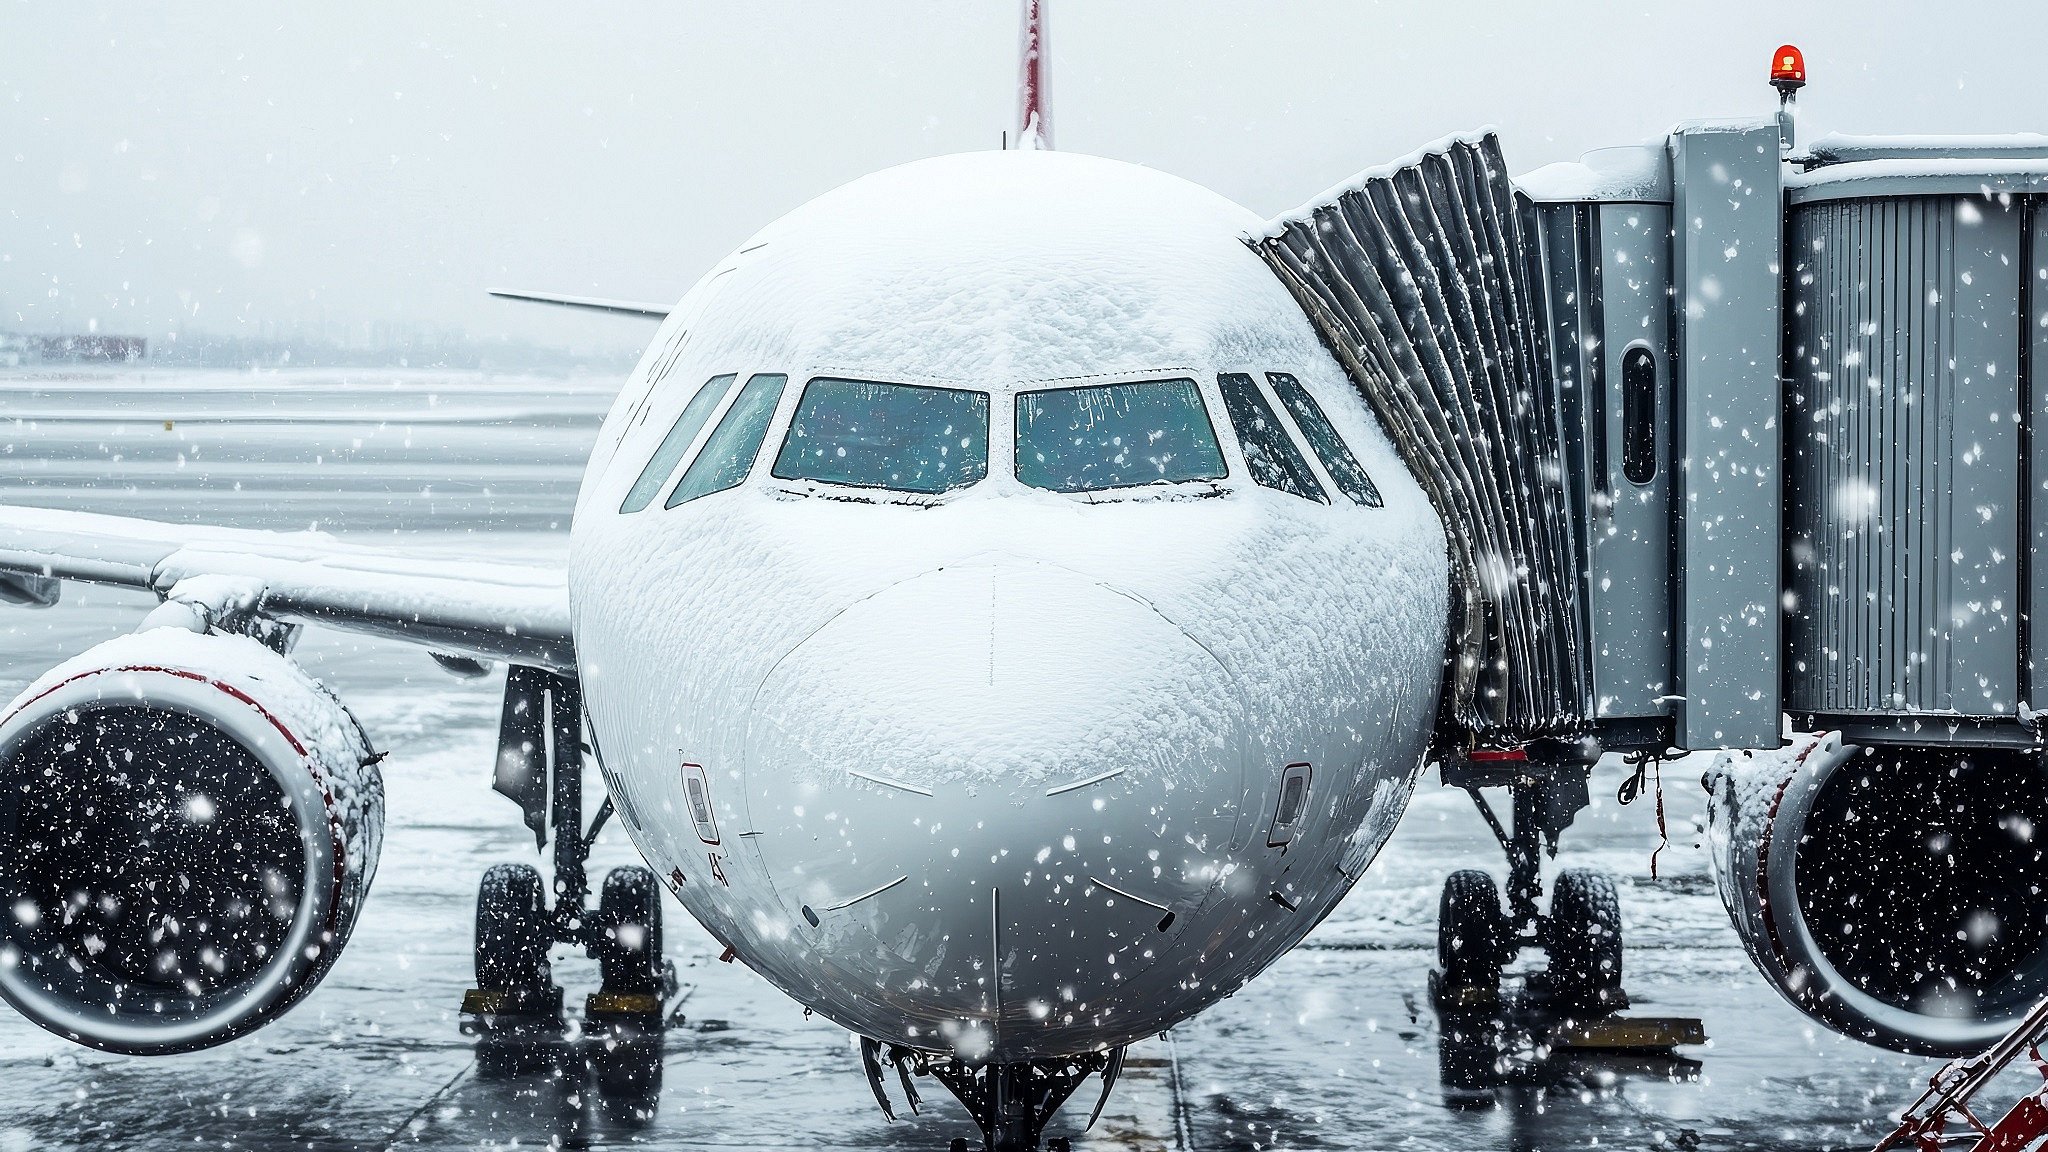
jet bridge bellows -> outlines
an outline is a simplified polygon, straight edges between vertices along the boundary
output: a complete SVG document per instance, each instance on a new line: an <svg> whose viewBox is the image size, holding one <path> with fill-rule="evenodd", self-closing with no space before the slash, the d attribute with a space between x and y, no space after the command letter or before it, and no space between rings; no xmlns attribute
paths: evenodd
<svg viewBox="0 0 2048 1152"><path fill-rule="evenodd" d="M1254 246L1291 288L1374 408L1446 523L1455 569L1454 644L1446 705L1453 723L1488 742L1574 735L1592 718L1580 508L1565 481L1560 401L1544 345L1533 213L1512 189L1494 138L1461 139L1392 169L1369 173L1325 202L1279 222Z"/></svg>
<svg viewBox="0 0 2048 1152"><path fill-rule="evenodd" d="M2048 442L2031 431L2048 416L2048 215L2048 138L1825 138L1795 153L1770 119L1688 122L1652 144L1599 151L1509 182L1492 137L1458 138L1343 186L1252 238L1372 404L1443 517L1460 581L1442 736L1456 746L1589 734L1608 747L1775 748L1785 716L1871 743L2035 744L2040 611L2047 611Z"/></svg>

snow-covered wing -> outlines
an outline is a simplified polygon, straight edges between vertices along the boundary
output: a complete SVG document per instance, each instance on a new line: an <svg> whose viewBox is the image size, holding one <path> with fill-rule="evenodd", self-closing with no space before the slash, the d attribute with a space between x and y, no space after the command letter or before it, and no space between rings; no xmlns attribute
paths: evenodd
<svg viewBox="0 0 2048 1152"><path fill-rule="evenodd" d="M401 549L348 545L322 533L282 533L170 524L140 519L0 505L0 573L150 589L165 597L182 581L206 576L241 581L252 594L251 608L262 616L396 638L442 653L511 661L570 672L574 667L565 576L559 569L410 554Z"/></svg>

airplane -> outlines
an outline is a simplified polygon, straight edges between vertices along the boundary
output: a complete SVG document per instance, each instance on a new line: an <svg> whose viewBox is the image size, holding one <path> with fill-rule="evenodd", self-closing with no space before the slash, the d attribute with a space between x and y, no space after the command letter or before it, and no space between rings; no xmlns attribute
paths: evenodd
<svg viewBox="0 0 2048 1152"><path fill-rule="evenodd" d="M933 1076L961 1100L991 1149L1037 1149L1052 1116L1091 1075L1106 1101L1130 1043L1186 1020L1254 979L1333 911L1385 843L1433 757L1455 605L1446 521L1289 288L1245 241L1267 223L1212 191L1133 164L1052 150L1040 0L1026 0L1016 146L913 162L856 180L772 222L705 274L676 306L519 292L500 295L659 319L660 326L603 424L577 500L566 570L437 560L319 538L0 508L0 598L49 605L67 579L151 589L162 599L137 630L57 666L0 713L1 995L42 1028L105 1051L186 1052L244 1036L303 999L339 956L374 873L384 815L377 745L342 703L288 658L306 625L417 643L458 676L508 665L495 785L555 847L552 882L526 864L494 866L480 885L470 1026L488 1038L561 1021L547 953L558 942L588 948L603 970L586 1019L659 1032L663 888L735 959L860 1039L864 1069L886 1115L884 1072ZM1620 980L1612 882L1584 872L1559 881L1548 927L1553 972L1604 993ZM586 849L614 815L646 863L607 875L591 909ZM1501 917L1491 879L1463 874L1446 893L1447 916ZM1500 952L1446 934L1442 966L1499 980ZM608 798L586 828L578 797L585 762L602 772Z"/></svg>

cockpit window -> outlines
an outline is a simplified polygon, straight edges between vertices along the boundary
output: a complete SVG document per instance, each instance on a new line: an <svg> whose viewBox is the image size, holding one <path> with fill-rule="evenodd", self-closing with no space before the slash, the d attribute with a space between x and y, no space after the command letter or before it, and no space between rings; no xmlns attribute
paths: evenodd
<svg viewBox="0 0 2048 1152"><path fill-rule="evenodd" d="M989 395L976 391L819 377L809 381L771 472L775 477L933 495L977 483L988 474Z"/></svg>
<svg viewBox="0 0 2048 1152"><path fill-rule="evenodd" d="M1249 375L1230 373L1220 375L1218 380L1230 418L1244 450L1252 477L1260 485L1324 503L1329 501L1306 461Z"/></svg>
<svg viewBox="0 0 2048 1152"><path fill-rule="evenodd" d="M665 502L668 509L700 497L730 489L742 483L758 456L763 439L787 379L781 374L757 374L748 381Z"/></svg>
<svg viewBox="0 0 2048 1152"><path fill-rule="evenodd" d="M1268 380L1282 404L1289 412L1339 489L1356 504L1371 507L1383 507L1382 498L1375 485L1306 388L1291 374L1268 372Z"/></svg>
<svg viewBox="0 0 2048 1152"><path fill-rule="evenodd" d="M1015 466L1017 478L1026 485L1058 492L1085 492L1182 481L1219 479L1228 474L1225 461L1196 383L1188 378L1018 393L1015 400Z"/></svg>
<svg viewBox="0 0 2048 1152"><path fill-rule="evenodd" d="M736 374L726 374L713 378L704 384L689 402L642 471L620 507L620 513L637 512L647 507L666 483L677 465L735 381Z"/></svg>

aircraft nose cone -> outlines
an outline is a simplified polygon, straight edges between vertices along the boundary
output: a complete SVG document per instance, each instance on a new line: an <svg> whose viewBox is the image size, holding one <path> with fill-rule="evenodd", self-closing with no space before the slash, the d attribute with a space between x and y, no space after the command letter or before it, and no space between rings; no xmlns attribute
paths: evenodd
<svg viewBox="0 0 2048 1152"><path fill-rule="evenodd" d="M752 717L746 771L752 844L795 926L827 961L855 977L869 1002L903 1000L869 1022L847 1022L877 1037L958 1048L966 1055L1058 1050L1057 1032L1118 1013L1127 983L1157 960L1220 875L1239 822L1246 726L1239 694L1216 658L1171 621L1138 599L1057 567L1016 565L940 569L898 584L853 606L790 652L763 681ZM927 1010L919 1035L903 1035L899 1011L913 999Z"/></svg>

